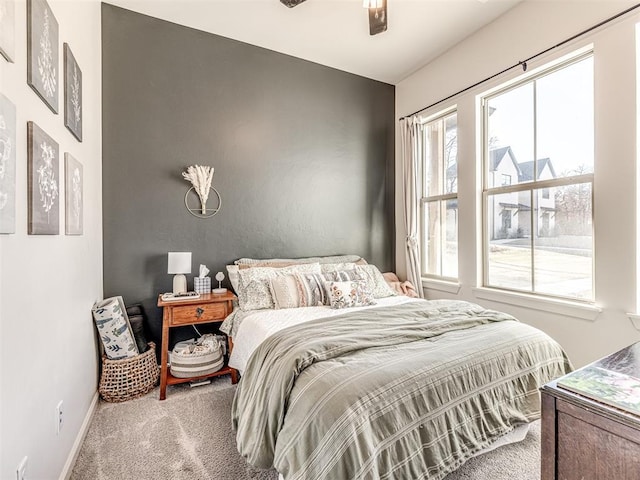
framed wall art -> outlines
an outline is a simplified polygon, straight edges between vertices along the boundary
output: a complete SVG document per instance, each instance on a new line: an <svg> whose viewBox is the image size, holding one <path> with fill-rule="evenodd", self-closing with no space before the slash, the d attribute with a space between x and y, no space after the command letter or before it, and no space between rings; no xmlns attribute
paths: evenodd
<svg viewBox="0 0 640 480"><path fill-rule="evenodd" d="M81 163L68 153L65 153L65 235L83 235L83 168Z"/></svg>
<svg viewBox="0 0 640 480"><path fill-rule="evenodd" d="M13 63L15 55L15 0L0 0L0 54L5 57L7 61Z"/></svg>
<svg viewBox="0 0 640 480"><path fill-rule="evenodd" d="M16 197L16 106L6 97L0 93L0 234L8 234L15 233Z"/></svg>
<svg viewBox="0 0 640 480"><path fill-rule="evenodd" d="M28 187L28 234L35 235L59 235L59 145L39 127L35 123L30 121L27 125L28 148L27 153Z"/></svg>
<svg viewBox="0 0 640 480"><path fill-rule="evenodd" d="M64 77L65 81L64 90L64 103L65 107L64 118L65 125L78 140L82 142L82 73L68 44L64 43L63 51L64 65Z"/></svg>
<svg viewBox="0 0 640 480"><path fill-rule="evenodd" d="M57 114L59 109L59 73L58 62L59 58L58 39L58 24L48 3L44 0L27 0L27 82L53 112Z"/></svg>

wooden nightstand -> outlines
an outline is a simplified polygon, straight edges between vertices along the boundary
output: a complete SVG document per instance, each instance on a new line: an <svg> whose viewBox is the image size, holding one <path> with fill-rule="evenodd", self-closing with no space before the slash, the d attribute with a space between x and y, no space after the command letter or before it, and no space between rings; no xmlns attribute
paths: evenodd
<svg viewBox="0 0 640 480"><path fill-rule="evenodd" d="M207 375L188 378L178 378L171 375L168 368L169 329L173 327L206 323L221 323L233 310L233 301L237 298L234 294L227 292L223 294L202 294L196 299L163 301L160 294L157 305L163 308L162 341L161 350L160 400L165 400L167 386L221 375L230 374L233 385L238 382L237 371L226 365L221 369ZM232 346L229 340L229 351Z"/></svg>

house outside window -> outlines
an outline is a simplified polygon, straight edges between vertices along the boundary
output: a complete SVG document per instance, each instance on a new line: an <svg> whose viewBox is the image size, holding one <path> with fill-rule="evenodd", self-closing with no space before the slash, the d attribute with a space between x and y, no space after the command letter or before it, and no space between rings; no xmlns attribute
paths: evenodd
<svg viewBox="0 0 640 480"><path fill-rule="evenodd" d="M484 235L483 256L483 285L489 287L593 302L593 223L592 215L594 167L593 56L588 53L482 98L484 151L483 212ZM507 176L512 180L505 184Z"/></svg>
<svg viewBox="0 0 640 480"><path fill-rule="evenodd" d="M501 185L504 186L511 185L511 175L503 174L502 173L502 178Z"/></svg>
<svg viewBox="0 0 640 480"><path fill-rule="evenodd" d="M449 111L429 120L422 125L423 145L421 214L422 270L424 276L454 279L458 278L458 222L457 171L457 113Z"/></svg>

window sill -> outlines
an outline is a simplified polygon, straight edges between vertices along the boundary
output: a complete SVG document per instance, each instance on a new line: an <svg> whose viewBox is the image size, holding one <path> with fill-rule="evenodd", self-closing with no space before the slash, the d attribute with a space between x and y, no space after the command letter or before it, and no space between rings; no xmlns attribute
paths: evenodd
<svg viewBox="0 0 640 480"><path fill-rule="evenodd" d="M602 309L596 305L538 296L521 293L509 292L483 287L478 287L473 289L474 295L479 298L493 301L532 309L586 320L591 321L595 321ZM638 316L639 322L640 325L640 316Z"/></svg>
<svg viewBox="0 0 640 480"><path fill-rule="evenodd" d="M458 294L461 287L460 283L453 281L449 281L437 279L429 278L422 278L422 287L431 290L435 290L453 294Z"/></svg>
<svg viewBox="0 0 640 480"><path fill-rule="evenodd" d="M631 322L634 327L635 328L640 331L640 314L626 313L629 318Z"/></svg>

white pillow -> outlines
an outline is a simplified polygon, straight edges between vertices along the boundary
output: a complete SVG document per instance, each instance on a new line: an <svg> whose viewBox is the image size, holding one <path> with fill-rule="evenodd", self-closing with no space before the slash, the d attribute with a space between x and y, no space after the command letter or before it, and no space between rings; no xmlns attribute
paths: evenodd
<svg viewBox="0 0 640 480"><path fill-rule="evenodd" d="M302 264L279 268L259 267L244 269L239 269L239 283L237 293L239 305L242 310L252 310L274 308L274 303L270 289L270 279L276 276L298 273L302 274L309 273L321 273L320 266L317 262L310 264Z"/></svg>
<svg viewBox="0 0 640 480"><path fill-rule="evenodd" d="M364 262L366 265L366 261L358 255L335 255L333 256L310 257L291 259L281 259L277 258L267 259L263 259L241 258L235 261L235 265L246 264L256 264L279 263L291 262L300 263L318 263L322 264L335 263L347 263Z"/></svg>

